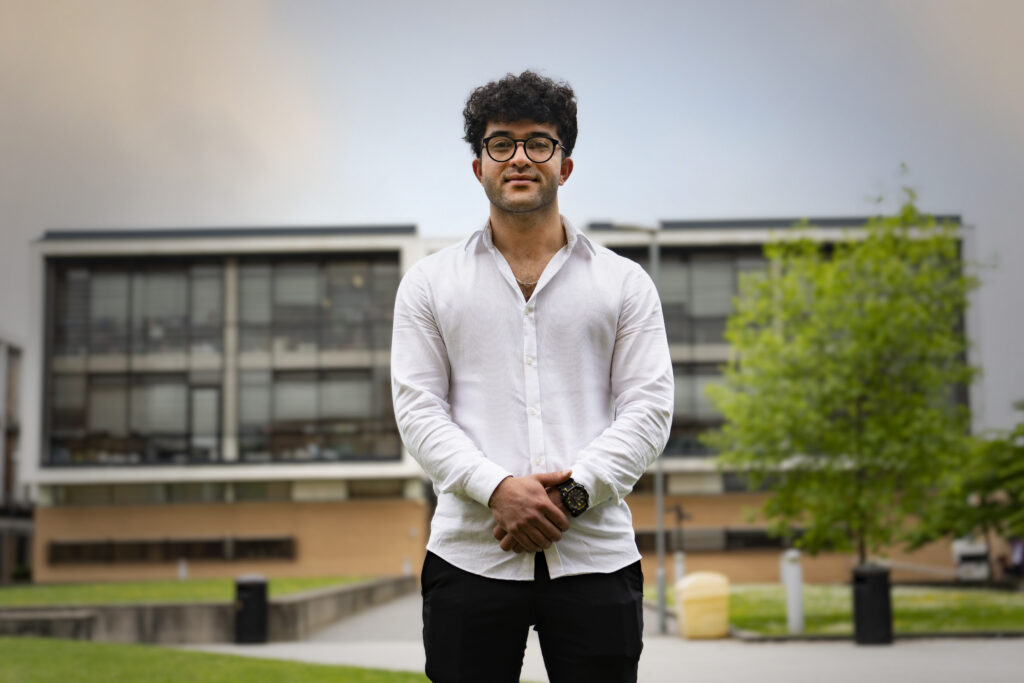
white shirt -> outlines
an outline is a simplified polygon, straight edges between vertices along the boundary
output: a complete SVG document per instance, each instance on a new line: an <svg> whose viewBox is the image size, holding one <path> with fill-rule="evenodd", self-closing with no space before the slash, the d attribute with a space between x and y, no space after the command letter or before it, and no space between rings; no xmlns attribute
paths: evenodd
<svg viewBox="0 0 1024 683"><path fill-rule="evenodd" d="M503 478L566 469L589 491L590 506L545 553L551 577L614 571L638 560L631 515L624 498L665 445L671 423L674 383L660 300L650 277L634 262L590 242L563 218L568 243L550 259L529 301L525 300L507 261L493 245L489 224L463 241L418 261L404 276L396 297L391 364L395 416L404 443L431 479L438 498L427 549L459 568L493 579L533 580L534 554L503 551L491 534L494 523L487 501Z"/></svg>

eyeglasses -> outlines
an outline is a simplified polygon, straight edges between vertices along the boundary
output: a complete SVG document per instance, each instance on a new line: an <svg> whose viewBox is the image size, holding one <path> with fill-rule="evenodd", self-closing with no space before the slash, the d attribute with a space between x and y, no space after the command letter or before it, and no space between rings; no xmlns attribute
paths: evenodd
<svg viewBox="0 0 1024 683"><path fill-rule="evenodd" d="M489 157L496 162L506 162L514 157L519 143L523 143L525 153L528 159L535 163L544 163L551 159L557 146L566 149L555 139L545 136L532 136L525 139L515 139L505 135L493 135L482 140L484 146Z"/></svg>

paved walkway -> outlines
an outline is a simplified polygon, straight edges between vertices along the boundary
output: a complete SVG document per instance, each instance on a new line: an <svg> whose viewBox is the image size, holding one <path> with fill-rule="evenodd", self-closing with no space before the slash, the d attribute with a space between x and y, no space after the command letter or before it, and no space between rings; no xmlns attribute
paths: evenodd
<svg viewBox="0 0 1024 683"><path fill-rule="evenodd" d="M763 683L1019 683L1024 680L1024 643L1021 639L907 640L888 646L857 646L847 641L768 643L747 643L736 640L690 641L654 633L656 613L645 613L647 632L639 672L640 683L716 683L740 681ZM260 645L206 645L194 649L267 658L423 672L424 658L421 640L420 599L416 593L344 620L301 642ZM522 676L525 681L547 682L536 634L530 633Z"/></svg>

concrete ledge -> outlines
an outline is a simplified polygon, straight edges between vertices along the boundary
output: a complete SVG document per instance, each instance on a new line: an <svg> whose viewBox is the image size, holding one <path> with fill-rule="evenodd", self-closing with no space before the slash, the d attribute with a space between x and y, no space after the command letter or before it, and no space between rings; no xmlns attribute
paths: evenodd
<svg viewBox="0 0 1024 683"><path fill-rule="evenodd" d="M84 607L55 606L0 609L0 635L16 635L66 638L107 642L164 644L169 645L234 642L235 603L162 603L150 604L99 605ZM270 600L268 607L268 640L285 641L302 639L315 631L350 615L414 591L418 585L413 577L394 577L324 588Z"/></svg>
<svg viewBox="0 0 1024 683"><path fill-rule="evenodd" d="M854 641L854 634L794 634L770 635L752 631L730 627L730 637L746 642L769 643L804 642ZM901 633L897 632L893 634L894 641L947 639L995 639L1024 638L1024 630L997 630L995 631L958 631L907 633Z"/></svg>
<svg viewBox="0 0 1024 683"><path fill-rule="evenodd" d="M38 636L80 640L91 640L95 626L96 616L94 612L85 610L61 609L63 610L43 613L31 610L4 610L0 616L0 636Z"/></svg>
<svg viewBox="0 0 1024 683"><path fill-rule="evenodd" d="M375 580L315 590L287 596L270 601L268 620L268 641L285 641L300 640L329 625L373 606L379 605L417 590L417 580L411 576Z"/></svg>

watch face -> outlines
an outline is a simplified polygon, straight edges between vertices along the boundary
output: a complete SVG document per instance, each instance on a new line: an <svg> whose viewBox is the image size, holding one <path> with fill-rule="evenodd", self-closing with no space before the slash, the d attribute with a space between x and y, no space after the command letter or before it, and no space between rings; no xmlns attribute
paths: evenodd
<svg viewBox="0 0 1024 683"><path fill-rule="evenodd" d="M586 509L588 500L587 494L585 490L579 487L574 487L567 492L564 501L571 512L580 512Z"/></svg>

